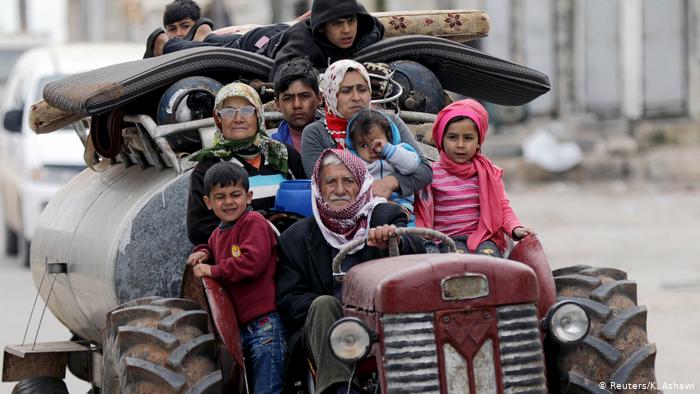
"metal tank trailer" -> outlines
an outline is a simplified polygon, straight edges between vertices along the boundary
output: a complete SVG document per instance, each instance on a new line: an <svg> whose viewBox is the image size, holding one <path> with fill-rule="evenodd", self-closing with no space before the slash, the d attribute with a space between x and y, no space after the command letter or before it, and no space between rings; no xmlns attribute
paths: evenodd
<svg viewBox="0 0 700 394"><path fill-rule="evenodd" d="M29 341L22 345L6 347L3 368L3 381L21 381L15 392L31 392L35 385L40 391L51 389L65 373L66 364L77 377L101 385L98 372L102 370L100 348L103 344L107 312L129 301L155 295L167 299L180 296L185 261L191 249L185 222L190 171L183 169L176 157L156 153L155 144L167 144L163 136L152 138L160 133L176 130L195 130L213 126L213 119L197 120L177 125L157 126L149 116L137 115L129 119L142 131L140 144L150 146L142 152L134 151L131 159L123 157L123 162L110 165L100 172L86 169L67 183L48 204L42 214L31 248L31 272L39 293L55 316L75 335L72 341L36 345ZM126 166L124 162L143 164ZM32 378L30 384L22 379Z"/></svg>
<svg viewBox="0 0 700 394"><path fill-rule="evenodd" d="M57 318L78 337L97 343L102 343L107 312L128 301L148 296L179 297L185 261L191 250L191 244L187 236L186 215L190 170L194 163L178 158L174 152L181 149L188 140L200 140L199 131L213 132L213 120L210 116L214 97L222 85L214 79L203 77L188 77L180 80L166 89L158 103L158 126L149 115L127 115L123 123L116 123L121 135L127 135L126 150L113 162L90 155L94 141L87 136L81 124L76 124L78 134L85 143L90 168L69 181L50 202L43 213L31 251L31 272L43 298ZM55 264L56 269L65 268L65 274L57 276L50 286L43 286L48 264ZM188 101L190 96L195 96L200 100ZM200 146L187 146L193 151Z"/></svg>
<svg viewBox="0 0 700 394"><path fill-rule="evenodd" d="M36 284L44 283L40 290L50 309L65 326L80 337L101 344L106 312L125 302L150 295L169 297L179 296L183 265L191 249L185 224L189 172L180 175L173 171L158 171L154 168L145 169L115 165L100 174L87 169L75 177L51 200L42 216L31 251L31 271ZM47 267L46 262L66 264L66 274L45 278ZM54 290L49 298L51 286Z"/></svg>

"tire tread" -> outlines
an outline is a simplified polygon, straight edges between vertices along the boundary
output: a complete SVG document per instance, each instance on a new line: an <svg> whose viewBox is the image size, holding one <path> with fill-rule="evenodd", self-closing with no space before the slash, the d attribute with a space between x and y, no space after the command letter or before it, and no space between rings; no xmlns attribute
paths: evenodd
<svg viewBox="0 0 700 394"><path fill-rule="evenodd" d="M615 390L600 389L600 382L633 383L645 383L655 380L655 364L656 346L648 342L646 326L647 307L637 305L637 291L636 282L628 280L625 272L612 268L601 268L585 266L575 266L557 270L553 272L557 290L557 301L568 300L580 303L589 314L591 321L589 333L582 343L572 346L559 346L554 354L563 392L586 393L609 393ZM557 392L554 388L549 392Z"/></svg>
<svg viewBox="0 0 700 394"><path fill-rule="evenodd" d="M185 392L202 393L216 392L217 387L220 393L222 378L218 363L216 340L213 334L208 333L208 321L207 314L199 308L197 304L189 300L155 297L148 297L143 299L130 301L108 313L103 352L104 357L103 372L104 381L102 393L106 394L148 391L156 387L164 392L181 393Z"/></svg>

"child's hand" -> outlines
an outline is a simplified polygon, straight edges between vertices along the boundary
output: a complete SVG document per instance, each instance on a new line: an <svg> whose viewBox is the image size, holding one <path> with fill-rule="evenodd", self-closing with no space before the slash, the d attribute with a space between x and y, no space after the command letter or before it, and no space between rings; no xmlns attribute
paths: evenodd
<svg viewBox="0 0 700 394"><path fill-rule="evenodd" d="M397 179L394 176L390 175L380 179L374 180L371 186L373 196L377 197L381 197L389 199L392 193L399 188L399 184Z"/></svg>
<svg viewBox="0 0 700 394"><path fill-rule="evenodd" d="M377 154L381 155L383 151L384 146L387 141L382 139L375 139L371 144L370 146L371 150Z"/></svg>
<svg viewBox="0 0 700 394"><path fill-rule="evenodd" d="M516 227L513 231L513 235L516 240L519 240L523 238L528 235L535 234L536 234L534 230L535 229L523 227Z"/></svg>
<svg viewBox="0 0 700 394"><path fill-rule="evenodd" d="M207 264L199 264L195 266L194 265L193 271L194 275L198 278L207 277L212 277L211 270L211 266Z"/></svg>
<svg viewBox="0 0 700 394"><path fill-rule="evenodd" d="M187 260L187 264L193 267L208 260L209 257L207 253L203 251L200 251L193 253L189 256Z"/></svg>

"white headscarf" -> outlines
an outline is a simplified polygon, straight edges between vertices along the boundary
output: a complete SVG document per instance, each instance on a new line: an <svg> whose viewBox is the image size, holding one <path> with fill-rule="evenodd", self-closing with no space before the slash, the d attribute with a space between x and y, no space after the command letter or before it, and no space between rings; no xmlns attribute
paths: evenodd
<svg viewBox="0 0 700 394"><path fill-rule="evenodd" d="M324 73L320 85L326 105L326 110L331 114L342 119L344 117L337 111L337 95L341 84L348 70L358 71L366 81L371 90L371 84L369 74L363 65L353 60L346 59L337 61L331 64Z"/></svg>

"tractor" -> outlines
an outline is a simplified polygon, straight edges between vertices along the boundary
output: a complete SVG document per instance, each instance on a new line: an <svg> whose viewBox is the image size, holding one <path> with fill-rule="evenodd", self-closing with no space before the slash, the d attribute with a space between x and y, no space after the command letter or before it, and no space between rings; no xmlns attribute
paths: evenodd
<svg viewBox="0 0 700 394"><path fill-rule="evenodd" d="M105 67L46 85L44 100L34 105L29 119L38 133L46 133L72 123L85 148L86 169L65 185L43 211L31 248L31 269L38 291L48 307L75 336L69 341L5 346L2 381L18 381L14 393L67 392L63 380L66 369L92 384L92 393L192 393L247 392L245 367L233 305L221 285L211 278L196 280L183 264L191 248L185 227L187 192L192 165L187 155L205 144L215 125L208 106L220 85L236 80L248 81L265 97L272 61L260 55L229 48L197 48L163 56ZM352 364L364 391L372 393L431 393L614 392L609 383L654 382L655 347L646 337L646 308L637 304L635 284L619 269L576 266L552 271L539 240L532 234L513 246L506 258L450 253L387 257L361 264L341 273L338 261L331 262L336 280L343 281L342 300L345 316L336 323L327 340L336 357ZM374 102L398 113L408 123L431 123L438 109L427 108L437 101L445 103L456 93L503 105L523 105L549 90L548 76L443 38L426 36L405 36L386 39L356 54L357 61L387 64L394 74L375 77L389 86ZM290 194L275 203L281 208L266 215L281 230L305 214L302 207L309 194ZM294 393L314 393L313 372L302 356L291 360L287 387ZM417 228L421 235L451 243L444 235ZM266 111L267 122L279 121L280 114Z"/></svg>

